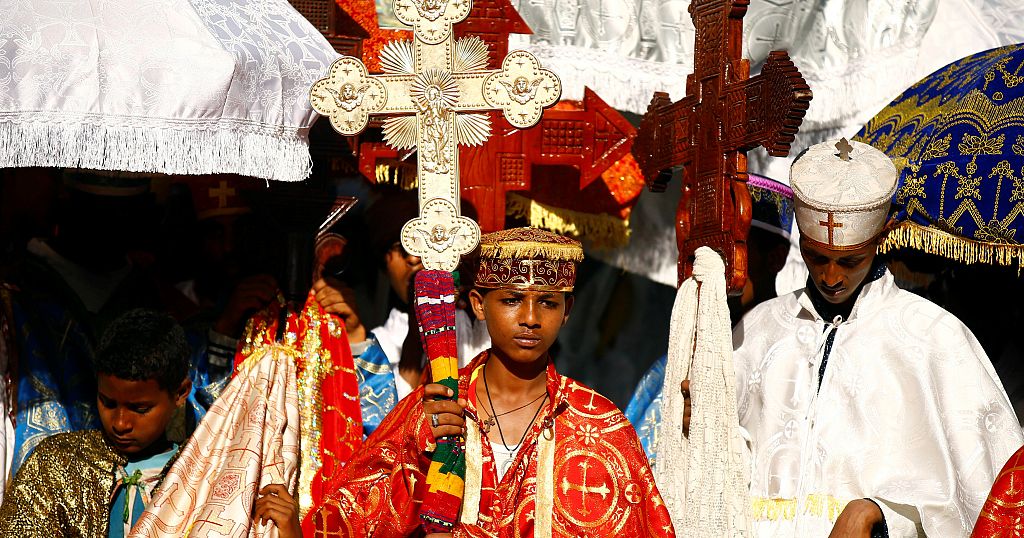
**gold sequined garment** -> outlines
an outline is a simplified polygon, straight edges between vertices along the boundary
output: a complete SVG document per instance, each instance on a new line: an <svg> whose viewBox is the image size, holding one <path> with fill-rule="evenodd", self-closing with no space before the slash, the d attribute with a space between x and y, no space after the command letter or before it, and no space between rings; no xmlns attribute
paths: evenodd
<svg viewBox="0 0 1024 538"><path fill-rule="evenodd" d="M115 481L115 468L126 463L125 458L108 445L101 431L89 430L54 435L42 441L22 466L8 487L0 513L0 536L26 538L61 538L66 537L107 538L110 513L109 504Z"/></svg>

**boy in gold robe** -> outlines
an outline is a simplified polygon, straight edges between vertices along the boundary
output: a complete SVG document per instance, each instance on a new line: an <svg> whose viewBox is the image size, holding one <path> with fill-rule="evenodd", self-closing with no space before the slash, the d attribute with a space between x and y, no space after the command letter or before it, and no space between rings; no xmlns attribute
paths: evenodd
<svg viewBox="0 0 1024 538"><path fill-rule="evenodd" d="M77 536L88 538L124 537L142 512L177 453L178 446L167 439L165 431L175 411L184 404L191 388L189 373L189 348L182 328L169 316L146 310L133 310L121 316L108 327L97 351L94 364L97 377L97 403L102 429L58 434L43 440L18 471L9 487L0 511L0 536L17 536L23 538Z"/></svg>

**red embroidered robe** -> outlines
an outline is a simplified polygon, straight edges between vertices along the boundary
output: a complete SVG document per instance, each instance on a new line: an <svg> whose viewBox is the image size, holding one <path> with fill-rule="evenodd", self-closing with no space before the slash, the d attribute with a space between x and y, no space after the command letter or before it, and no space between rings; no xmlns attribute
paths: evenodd
<svg viewBox="0 0 1024 538"><path fill-rule="evenodd" d="M474 398L477 375L487 357L486 351L460 372L460 394L469 394L467 449L466 495L454 536L508 538L524 536L590 537L603 536L674 536L671 522L633 427L612 402L574 380L559 375L549 362L547 385L549 397L503 480L499 482L489 439L477 420ZM425 493L425 478L429 465L433 438L422 407L422 387L400 402L341 473L341 478L313 519L317 537L400 537L421 535L418 509Z"/></svg>
<svg viewBox="0 0 1024 538"><path fill-rule="evenodd" d="M1010 458L997 476L988 498L980 514L971 538L1024 538L1024 447L1020 447Z"/></svg>

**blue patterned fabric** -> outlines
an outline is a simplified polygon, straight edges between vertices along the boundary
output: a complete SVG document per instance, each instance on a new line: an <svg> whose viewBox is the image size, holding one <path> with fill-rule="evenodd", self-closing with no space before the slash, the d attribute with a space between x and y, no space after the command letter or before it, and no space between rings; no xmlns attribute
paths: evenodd
<svg viewBox="0 0 1024 538"><path fill-rule="evenodd" d="M901 226L889 234L885 249L909 247L968 263L980 262L1009 264L1016 255L1020 264L1024 237L1024 79L1024 45L1013 45L982 52L957 61L930 75L903 93L871 120L856 137L888 154L893 160L900 175L894 199L894 214Z"/></svg>
<svg viewBox="0 0 1024 538"><path fill-rule="evenodd" d="M188 329L185 334L192 351L190 377L192 381L192 389L186 404L186 417L188 433L192 431L199 423L230 380L231 367L212 364L210 357L210 344L207 330L198 330Z"/></svg>
<svg viewBox="0 0 1024 538"><path fill-rule="evenodd" d="M92 370L93 346L85 328L75 320L68 310L53 302L38 300L25 302L15 299L12 303L16 343L19 350L15 439L15 452L10 473L14 475L28 456L42 440L51 435L67 431L100 428L95 405L95 376Z"/></svg>
<svg viewBox="0 0 1024 538"><path fill-rule="evenodd" d="M373 433L397 403L397 390L394 375L390 362L372 332L369 339L370 345L361 355L353 357L359 386L361 411L364 433L364 438Z"/></svg>
<svg viewBox="0 0 1024 538"><path fill-rule="evenodd" d="M655 361L641 379L625 411L625 415L637 431L642 446L653 469L655 463L655 455L654 451L657 439L658 428L661 418L662 390L667 362L667 355L663 355Z"/></svg>
<svg viewBox="0 0 1024 538"><path fill-rule="evenodd" d="M752 226L771 231L788 238L791 232L794 218L793 193L790 187L766 177L750 173L747 184L751 196L752 204Z"/></svg>

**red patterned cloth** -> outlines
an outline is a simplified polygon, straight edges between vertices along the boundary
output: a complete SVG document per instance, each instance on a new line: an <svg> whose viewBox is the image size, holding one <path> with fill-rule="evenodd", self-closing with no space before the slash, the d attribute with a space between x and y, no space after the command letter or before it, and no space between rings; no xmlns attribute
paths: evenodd
<svg viewBox="0 0 1024 538"><path fill-rule="evenodd" d="M282 344L298 352L297 370L301 452L303 456L299 472L298 497L304 535L312 534L312 522L309 514L314 512L340 469L345 465L362 443L362 422L358 382L348 341L342 322L335 316L325 313L310 292L301 313L289 312L286 319L286 329L282 336ZM278 333L279 320L284 301L278 300L249 320L242 346L235 360L236 370L249 357L274 343Z"/></svg>
<svg viewBox="0 0 1024 538"><path fill-rule="evenodd" d="M1024 447L1020 447L1010 458L997 476L988 498L981 512L971 538L1024 538Z"/></svg>
<svg viewBox="0 0 1024 538"><path fill-rule="evenodd" d="M633 427L613 403L583 385L561 375L549 364L547 375L548 402L521 447L511 468L499 483L487 434L472 418L466 426L481 439L475 455L467 442L467 481L461 520L453 531L456 537L512 538L522 536L592 537L599 536L674 536L670 520ZM313 517L316 538L354 537L404 537L417 533L419 503L424 499L433 438L422 407L422 386L398 405L343 471L338 490L329 494L323 506ZM469 417L476 417L475 379L488 355L483 353L459 373L460 392L470 395ZM479 484L474 485L470 468L480 463ZM545 459L545 439L552 444L553 452ZM554 462L546 472L542 461ZM545 481L537 477L546 473L551 477ZM544 498L550 498L550 505L545 507Z"/></svg>

